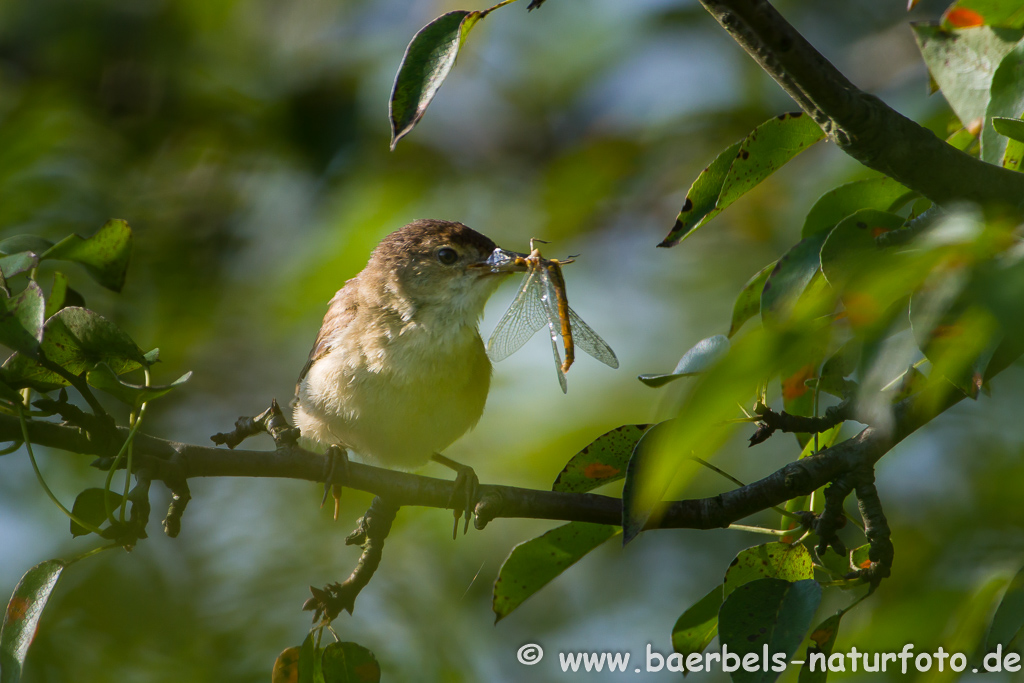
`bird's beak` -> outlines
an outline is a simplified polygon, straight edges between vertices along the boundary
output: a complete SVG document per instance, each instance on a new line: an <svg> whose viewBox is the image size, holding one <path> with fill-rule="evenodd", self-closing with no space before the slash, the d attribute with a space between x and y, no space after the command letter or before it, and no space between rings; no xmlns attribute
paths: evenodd
<svg viewBox="0 0 1024 683"><path fill-rule="evenodd" d="M500 248L496 248L486 259L469 265L470 268L481 269L489 269L490 273L497 274L508 274L518 272L524 272L529 269L526 259L529 255L504 250Z"/></svg>

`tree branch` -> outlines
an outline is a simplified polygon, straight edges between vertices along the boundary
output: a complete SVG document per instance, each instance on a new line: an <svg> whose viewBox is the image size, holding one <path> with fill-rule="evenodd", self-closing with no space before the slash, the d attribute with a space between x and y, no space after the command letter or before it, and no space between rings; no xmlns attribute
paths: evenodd
<svg viewBox="0 0 1024 683"><path fill-rule="evenodd" d="M820 488L844 473L871 467L898 442L964 397L941 379L894 406L894 430L890 433L868 426L857 435L818 454L791 463L760 480L713 497L664 503L656 510L646 528L681 528L700 529L723 528L741 519ZM134 445L140 476L165 481L174 491L186 490L185 480L200 477L253 477L298 479L324 482L324 456L295 446L271 451L233 450L173 442L138 433ZM526 518L589 522L613 525L621 525L621 499L596 494L555 492L498 485L480 485L481 498L476 508L478 529L495 518ZM448 508L453 482L351 462L344 480L333 483L375 494L396 505ZM29 438L36 444L84 454L108 456L121 446L118 440L94 441L80 428L33 420L28 422ZM0 414L0 440L21 440L20 424L17 418ZM119 427L120 440L127 437L128 429Z"/></svg>
<svg viewBox="0 0 1024 683"><path fill-rule="evenodd" d="M840 149L867 166L893 178L940 205L966 201L1024 208L1024 174L980 161L942 141L931 132L895 111L879 99L858 89L801 35L765 0L701 0L702 4L723 27L794 100L813 118Z"/></svg>

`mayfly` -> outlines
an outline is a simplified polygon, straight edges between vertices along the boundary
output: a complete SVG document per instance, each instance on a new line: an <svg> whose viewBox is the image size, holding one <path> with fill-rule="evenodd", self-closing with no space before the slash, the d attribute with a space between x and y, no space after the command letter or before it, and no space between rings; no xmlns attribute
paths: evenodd
<svg viewBox="0 0 1024 683"><path fill-rule="evenodd" d="M563 392L568 391L565 374L574 362L576 347L612 368L618 368L618 361L611 347L585 323L568 304L561 266L574 262L573 258L563 260L543 258L539 249L533 243L542 241L534 239L530 243L531 252L527 255L496 249L488 263L494 271L526 271L526 277L511 305L498 323L487 344L487 353L493 361L500 361L512 354L539 330L546 325L549 331L558 380ZM564 350L564 361L559 353L558 342L560 337Z"/></svg>

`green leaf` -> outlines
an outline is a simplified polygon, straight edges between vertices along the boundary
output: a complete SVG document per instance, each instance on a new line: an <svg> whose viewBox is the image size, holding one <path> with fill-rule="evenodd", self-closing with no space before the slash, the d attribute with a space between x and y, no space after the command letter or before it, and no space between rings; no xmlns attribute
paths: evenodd
<svg viewBox="0 0 1024 683"><path fill-rule="evenodd" d="M822 653L826 660L832 653L838 633L840 622L844 612L839 612L831 616L815 627L808 637L814 644L809 646L799 674L798 683L823 683L827 680L828 668L817 663L812 672L811 667L811 657L813 653Z"/></svg>
<svg viewBox="0 0 1024 683"><path fill-rule="evenodd" d="M0 343L29 357L34 357L38 354L44 331L43 319L45 304L42 292L37 283L31 281L21 293L9 299L0 294Z"/></svg>
<svg viewBox="0 0 1024 683"><path fill-rule="evenodd" d="M1024 36L1024 31L982 27L959 29L950 31L932 25L916 24L913 28L919 48L932 76L963 125L967 128L986 115L994 74L1001 61Z"/></svg>
<svg viewBox="0 0 1024 683"><path fill-rule="evenodd" d="M748 653L762 654L766 650L772 657L783 654L787 663L803 640L821 600L821 586L814 580L802 580L794 583L774 578L763 578L743 585L726 597L719 614L719 638L723 647L736 654L740 660ZM732 680L737 683L767 683L777 679L781 672L761 667L753 672L741 667L732 673Z"/></svg>
<svg viewBox="0 0 1024 683"><path fill-rule="evenodd" d="M760 578L773 578L792 582L813 577L813 562L810 554L802 544L789 544L778 542L772 542L745 549L736 556L726 573L723 585L726 598L742 585Z"/></svg>
<svg viewBox="0 0 1024 683"><path fill-rule="evenodd" d="M413 38L407 48L394 83L390 101L390 114L392 134L391 149L395 148L399 140L409 133L424 115L425 111L452 68L464 41L469 32L484 14L480 12L459 10L444 14L423 27Z"/></svg>
<svg viewBox="0 0 1024 683"><path fill-rule="evenodd" d="M187 372L169 385L149 386L131 384L121 380L106 363L100 363L86 375L89 384L112 395L124 403L136 407L167 394L190 379L192 372Z"/></svg>
<svg viewBox="0 0 1024 683"><path fill-rule="evenodd" d="M756 128L742 143L724 184L716 206L720 211L768 177L791 159L825 137L825 133L812 118L801 112L791 112L770 119Z"/></svg>
<svg viewBox="0 0 1024 683"><path fill-rule="evenodd" d="M555 480L552 490L566 492L586 492L603 485L621 479L625 476L625 469L636 444L652 425L648 424L622 426L607 432L596 439L571 458Z"/></svg>
<svg viewBox="0 0 1024 683"><path fill-rule="evenodd" d="M985 652L995 651L996 647L1001 645L1005 650L1024 627L1024 567L1012 579L1001 599L988 630L985 641Z"/></svg>
<svg viewBox="0 0 1024 683"><path fill-rule="evenodd" d="M845 379L854 373L858 366L862 349L860 341L855 339L847 342L826 361L822 367L819 379L819 389L836 397L845 398L851 394L856 388L856 383Z"/></svg>
<svg viewBox="0 0 1024 683"><path fill-rule="evenodd" d="M316 646L314 637L315 629L306 636L299 650L298 669L298 683L325 683L322 670L322 660L321 662L322 651Z"/></svg>
<svg viewBox="0 0 1024 683"><path fill-rule="evenodd" d="M653 501L647 501L641 510L637 508L639 490L644 486L641 477L646 476L646 471L650 466L659 470L659 461L663 459L663 451L659 452L663 444L661 440L669 436L675 424L675 420L668 420L657 424L645 432L634 448L626 468L626 482L623 489L623 529L624 543L628 543L642 530L651 514ZM658 486L662 494L667 486L667 482L661 481L662 477L654 477L665 487Z"/></svg>
<svg viewBox="0 0 1024 683"><path fill-rule="evenodd" d="M997 164L1001 162L1007 147L1007 139L998 134L991 119L996 117L1017 118L1024 112L1024 74L1024 39L1004 56L996 69L991 81L991 96L985 111L986 120L981 132L981 159L990 163Z"/></svg>
<svg viewBox="0 0 1024 683"><path fill-rule="evenodd" d="M704 597L685 611L678 619L672 629L672 642L674 651L682 654L684 658L691 653L702 652L718 633L718 614L724 599L722 585L717 585Z"/></svg>
<svg viewBox="0 0 1024 683"><path fill-rule="evenodd" d="M992 124L997 133L1008 138L1002 160L1002 166L1010 170L1021 170L1022 161L1024 161L1024 120L1001 117L992 117Z"/></svg>
<svg viewBox="0 0 1024 683"><path fill-rule="evenodd" d="M741 196L760 183L798 154L826 136L812 118L800 112L778 115L760 125L743 140L719 155L715 160L697 179L688 193L687 198L672 230L659 247L673 247L695 230L705 224Z"/></svg>
<svg viewBox="0 0 1024 683"><path fill-rule="evenodd" d="M59 271L54 273L54 282L49 296L46 301L45 318L48 319L54 315L59 310L64 307L69 290L67 277Z"/></svg>
<svg viewBox="0 0 1024 683"><path fill-rule="evenodd" d="M118 327L95 312L83 308L69 307L61 310L45 323L41 348L42 352L48 360L77 375L92 369L99 363L106 363L115 374L122 374L138 368L147 363L141 351L131 338ZM48 385L63 386L69 384L63 377L43 367L19 351L3 363L7 381L14 386L29 386Z"/></svg>
<svg viewBox="0 0 1024 683"><path fill-rule="evenodd" d="M496 616L496 622L504 618L527 599L591 551L620 532L613 526L581 522L570 522L529 541L517 545L503 563L493 588L492 609Z"/></svg>
<svg viewBox="0 0 1024 683"><path fill-rule="evenodd" d="M32 252L38 256L46 252L49 248L53 246L53 242L37 236L29 234L23 234L10 237L0 241L0 254L7 255L13 255L22 252Z"/></svg>
<svg viewBox="0 0 1024 683"><path fill-rule="evenodd" d="M0 273L2 273L4 280L8 280L20 274L30 271L38 265L39 259L34 253L28 252L22 252L11 255L0 257Z"/></svg>
<svg viewBox="0 0 1024 683"><path fill-rule="evenodd" d="M79 519L96 527L102 526L107 520L106 508L104 500L105 492L103 488L91 488L83 490L77 497L72 508L72 514ZM88 535L90 531L72 520L70 524L70 530L73 537ZM109 492L109 498L112 510L119 507L122 501L122 495L114 492Z"/></svg>
<svg viewBox="0 0 1024 683"><path fill-rule="evenodd" d="M872 209L863 209L842 220L828 235L820 253L822 271L827 281L840 295L845 306L847 319L856 327L869 326L881 319L891 304L909 294L918 281L919 272L915 269L899 270L898 266L906 257L895 249L879 247L875 238L886 232L898 229L904 224L904 219L897 215Z"/></svg>
<svg viewBox="0 0 1024 683"><path fill-rule="evenodd" d="M844 184L822 195L815 203L806 217L802 230L801 237L806 238L818 233L829 231L843 219L859 210L868 208L891 212L896 211L917 194L887 176L881 176Z"/></svg>
<svg viewBox="0 0 1024 683"><path fill-rule="evenodd" d="M718 213L715 208L731 166L737 155L743 140L740 140L724 150L700 173L688 191L682 208L670 233L658 246L663 247L673 247L687 237L690 233L703 225Z"/></svg>
<svg viewBox="0 0 1024 683"><path fill-rule="evenodd" d="M1015 0L959 0L951 5L944 13L942 23L944 27L951 28L981 25L1012 28L1024 28L1024 6Z"/></svg>
<svg viewBox="0 0 1024 683"><path fill-rule="evenodd" d="M64 561L55 559L43 562L30 569L21 579L16 587L8 604L0 634L0 683L18 683L21 679L22 670L28 651L36 632L42 613L66 565Z"/></svg>
<svg viewBox="0 0 1024 683"><path fill-rule="evenodd" d="M324 648L322 656L322 670L325 683L379 683L381 676L380 665L372 652L366 648L353 642L334 642Z"/></svg>
<svg viewBox="0 0 1024 683"><path fill-rule="evenodd" d="M730 347L730 340L724 335L715 335L698 342L683 355L672 373L666 374L640 375L638 379L648 386L659 387L679 378L694 376L706 370L721 359L728 351Z"/></svg>
<svg viewBox="0 0 1024 683"><path fill-rule="evenodd" d="M760 312L761 298L764 285L778 262L772 262L748 280L743 289L736 299L734 304L730 328L727 336L731 338L742 326L746 321Z"/></svg>
<svg viewBox="0 0 1024 683"><path fill-rule="evenodd" d="M825 233L818 233L799 242L779 259L769 276L762 290L760 306L762 320L765 324L774 325L790 315L800 297L820 268L820 260L819 253L826 237Z"/></svg>
<svg viewBox="0 0 1024 683"><path fill-rule="evenodd" d="M1020 142L1024 142L1024 120L1014 118L998 117L993 117L992 122L994 129L1001 135Z"/></svg>
<svg viewBox="0 0 1024 683"><path fill-rule="evenodd" d="M90 238L83 238L76 234L71 235L56 244L40 256L41 260L49 259L66 260L81 263L92 278L104 287L116 292L120 292L124 284L131 252L133 239L131 229L124 220L112 219L105 224Z"/></svg>

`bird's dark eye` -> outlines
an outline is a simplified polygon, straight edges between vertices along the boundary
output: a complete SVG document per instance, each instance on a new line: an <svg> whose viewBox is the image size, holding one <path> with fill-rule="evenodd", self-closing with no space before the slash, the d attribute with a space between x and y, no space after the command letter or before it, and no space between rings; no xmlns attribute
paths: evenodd
<svg viewBox="0 0 1024 683"><path fill-rule="evenodd" d="M437 255L439 262L445 265L453 265L458 259L458 253L453 249L449 247L445 247L438 250Z"/></svg>

